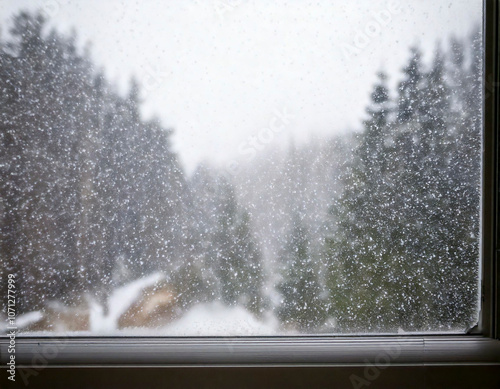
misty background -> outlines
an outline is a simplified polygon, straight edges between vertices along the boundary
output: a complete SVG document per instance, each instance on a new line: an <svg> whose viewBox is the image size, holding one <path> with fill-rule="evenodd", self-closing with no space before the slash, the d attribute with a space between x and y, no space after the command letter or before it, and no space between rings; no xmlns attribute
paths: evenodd
<svg viewBox="0 0 500 389"><path fill-rule="evenodd" d="M383 70L391 75L397 75L407 60L408 47L418 43L428 61L438 44L446 45L447 38L452 35L463 36L469 33L473 25L482 21L482 2L478 0L439 1L423 0L415 4L401 0L381 1L264 1L225 0L147 1L92 0L86 1L21 0L0 2L0 15L4 35L11 16L21 9L43 9L50 18L48 24L65 33L76 31L78 46L91 45L91 55L98 69L102 68L107 77L124 92L131 76L135 75L143 86L141 93L142 104L141 109L146 118L157 116L165 127L176 129L171 142L184 168L191 174L198 163L205 160L225 166L232 159L242 157L237 148L267 125L275 110L287 109L295 118L272 143L273 147L285 147L292 139L302 142L314 135L327 135L358 128L368 101L369 86L376 82L376 71ZM349 56L347 45L356 47L360 47L359 53ZM394 85L399 81L394 77L388 81ZM377 14L385 21L380 24ZM371 38L365 31L373 31Z"/></svg>

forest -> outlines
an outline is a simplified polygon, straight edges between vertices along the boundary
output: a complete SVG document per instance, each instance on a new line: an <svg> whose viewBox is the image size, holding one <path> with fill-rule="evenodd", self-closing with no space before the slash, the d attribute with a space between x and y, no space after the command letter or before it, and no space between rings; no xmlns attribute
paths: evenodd
<svg viewBox="0 0 500 389"><path fill-rule="evenodd" d="M364 120L356 131L344 132L258 157L234 176L219 167L204 163L188 176L170 144L174 129L164 128L159 120L145 120L141 114L141 85L133 78L125 96L93 65L89 51L78 46L76 36L50 30L41 14L21 12L14 18L8 34L0 38L0 287L6 296L8 274L16 275L18 314L48 311L51 302L74 308L91 298L105 308L112 290L160 271L173 297L176 319L195 305L217 301L226 306L243 307L258 319L271 313L279 322L280 333L383 333L437 331L465 331L476 323L478 315L482 105L482 37L479 28L464 39L446 37L446 44L437 44L429 62L418 45L401 54L409 59L399 75L380 72L371 93ZM6 299L1 310L6 316Z"/></svg>

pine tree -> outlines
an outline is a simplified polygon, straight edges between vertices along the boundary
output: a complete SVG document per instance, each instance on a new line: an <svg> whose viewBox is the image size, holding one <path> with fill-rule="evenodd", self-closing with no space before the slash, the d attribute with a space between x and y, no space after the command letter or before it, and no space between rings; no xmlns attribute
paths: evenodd
<svg viewBox="0 0 500 389"><path fill-rule="evenodd" d="M421 53L419 48L413 47L411 50L411 57L409 63L403 70L405 78L399 85L398 114L397 118L400 123L404 123L409 121L417 115L418 115L418 110L417 106L420 101L421 97L419 92L420 88L420 83L423 76L422 74Z"/></svg>
<svg viewBox="0 0 500 389"><path fill-rule="evenodd" d="M173 271L169 264L174 256L179 256L181 231L184 224L183 206L184 178L169 144L170 132L153 122L147 123L140 118L139 84L132 82L129 95L124 98L115 93L101 75L95 73L87 52L80 53L76 46L76 35L64 36L54 31L47 33L43 16L22 12L14 18L9 40L3 45L12 56L3 53L0 65L0 86L1 90L0 123L2 147L0 151L2 181L0 185L2 250L9 271L16 274L22 293L19 297L19 313L32 309L42 309L48 297L70 303L78 302L87 291L103 303L117 278L112 275L120 263L130 269L129 278L154 270Z"/></svg>
<svg viewBox="0 0 500 389"><path fill-rule="evenodd" d="M45 20L39 15L32 15L22 12L14 20L14 25L11 30L12 40L8 45L18 58L12 62L13 72L7 81L16 85L16 91L6 106L2 107L4 123L14 137L17 148L12 156L17 166L19 177L16 196L9 207L11 212L16 213L13 221L18 225L15 252L9 259L17 261L19 282L25 285L24 293L19 296L19 308L21 312L28 306L35 308L41 306L46 295L69 300L81 291L82 285L77 282L77 270L66 258L75 258L76 244L73 233L75 226L70 215L74 213L76 205L75 197L69 194L74 193L76 183L71 150L76 142L76 118L74 105L80 106L74 98L84 91L80 88L67 95L61 87L70 85L71 79L70 66L78 66L78 72L85 75L89 70L69 43L52 33L49 37L44 36ZM50 77L56 67L61 70L56 78L51 81ZM8 179L9 185L16 180L11 175Z"/></svg>
<svg viewBox="0 0 500 389"><path fill-rule="evenodd" d="M380 72L378 83L373 87L371 106L366 110L370 118L364 122L364 130L358 137L355 159L345 173L343 193L330 209L335 225L332 232L333 236L327 239L325 253L330 275L327 282L330 290L330 314L336 319L339 331L372 331L386 328L392 317L386 314L390 308L387 290L391 283L391 256L390 247L387 243L391 236L390 222L392 201L390 183L385 178L388 163L385 142L389 132L388 117L390 110L389 92L386 83L386 76Z"/></svg>
<svg viewBox="0 0 500 389"><path fill-rule="evenodd" d="M480 128L470 124L479 110L471 110L471 121L467 124L463 114L454 113L454 109L467 106L462 94L450 99L449 72L444 54L438 49L428 73L421 68L419 50L413 48L409 64L404 70L404 80L400 83L395 122L375 119L386 118L387 109L377 108L377 97L388 94L374 91L370 116L360 137L354 162L346 172L345 186L342 195L332 208L336 224L326 246L326 256L330 269L329 285L331 302L330 314L337 318L340 331L394 331L400 328L407 331L449 329L472 319L470 292L476 288L474 284L477 262L477 227L473 223L478 220L478 186L479 169L477 165L465 166L462 160L478 161L479 144L473 140L480 135ZM466 62L455 52L454 66L462 66ZM471 195L463 202L466 193ZM468 139L464 133L472 134ZM458 70L467 74L465 69Z"/></svg>
<svg viewBox="0 0 500 389"><path fill-rule="evenodd" d="M191 213L191 224L187 235L192 236L188 243L190 260L182 266L182 270L197 286L191 288L186 285L180 285L194 302L220 300L228 305L241 305L260 316L267 305L263 292L263 282L262 256L252 232L250 214L238 203L233 185L225 178L209 167L202 165L197 169L190 184L192 198ZM184 283L181 278L178 283ZM186 301L186 306L191 304Z"/></svg>
<svg viewBox="0 0 500 389"><path fill-rule="evenodd" d="M293 221L293 227L281 259L284 268L281 282L277 288L282 297L281 305L277 309L278 316L286 328L291 328L305 332L315 332L324 322L326 318L325 303L317 271L318 265L312 257L310 252L309 241L306 230L301 219L296 215Z"/></svg>
<svg viewBox="0 0 500 389"><path fill-rule="evenodd" d="M237 301L259 316L267 306L267 302L263 294L263 286L264 278L262 266L262 256L252 235L250 215L248 211L243 211L240 215L237 225L235 226L233 247L239 259L237 263L238 283L238 290Z"/></svg>
<svg viewBox="0 0 500 389"><path fill-rule="evenodd" d="M261 256L251 235L250 228L250 218L248 212L239 208L233 186L224 178L219 179L219 201L216 206L218 218L215 236L218 247L216 254L217 273L220 284L221 300L229 305L242 304L254 312L259 313L262 308L262 281Z"/></svg>

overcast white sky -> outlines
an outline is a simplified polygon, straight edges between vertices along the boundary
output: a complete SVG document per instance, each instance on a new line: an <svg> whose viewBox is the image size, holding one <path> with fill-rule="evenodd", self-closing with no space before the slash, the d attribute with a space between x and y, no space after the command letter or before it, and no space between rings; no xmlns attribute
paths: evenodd
<svg viewBox="0 0 500 389"><path fill-rule="evenodd" d="M445 44L450 34L465 36L482 17L482 0L318 0L314 1L296 0L146 0L136 1L102 0L69 1L57 0L0 0L0 20L4 36L12 14L21 9L43 8L51 17L51 24L64 31L76 30L81 42L92 41L92 54L96 63L104 68L110 79L123 88L133 73L147 86L143 90L145 117L156 114L166 126L174 128L173 144L184 166L190 171L202 160L223 163L239 156L239 149L273 120L280 122L274 111L286 109L293 117L282 132L271 140L267 148L286 143L291 136L298 142L316 134L329 134L358 127L377 71L383 69L395 78L407 60L409 46L418 43L429 54L439 39ZM345 54L357 46L358 55ZM370 35L361 40L360 34L367 31Z"/></svg>

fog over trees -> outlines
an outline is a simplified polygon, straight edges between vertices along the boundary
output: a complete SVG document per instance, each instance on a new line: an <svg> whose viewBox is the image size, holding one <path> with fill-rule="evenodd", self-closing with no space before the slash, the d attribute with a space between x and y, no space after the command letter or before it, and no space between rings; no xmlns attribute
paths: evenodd
<svg viewBox="0 0 500 389"><path fill-rule="evenodd" d="M279 319L282 330L303 333L335 333L464 330L475 324L478 312L479 222L481 155L481 75L482 39L479 29L465 39L450 38L445 44L437 44L431 62L425 62L419 46L408 48L407 63L400 74L385 74L382 68L375 85L367 85L372 100L357 131L346 132L261 153L234 174L207 162L187 176L169 142L175 129L164 128L158 120L145 121L141 116L141 85L132 78L125 96L94 67L89 52L77 47L76 37L49 30L42 15L21 12L14 18L9 33L0 40L0 284L6 295L7 274L16 274L18 314L45 309L51 300L75 307L90 296L104 306L112 290L155 272L165 273L181 315L195 304L218 301L227 306L242 306L260 319L270 313ZM390 88L391 80L397 80L396 88Z"/></svg>

